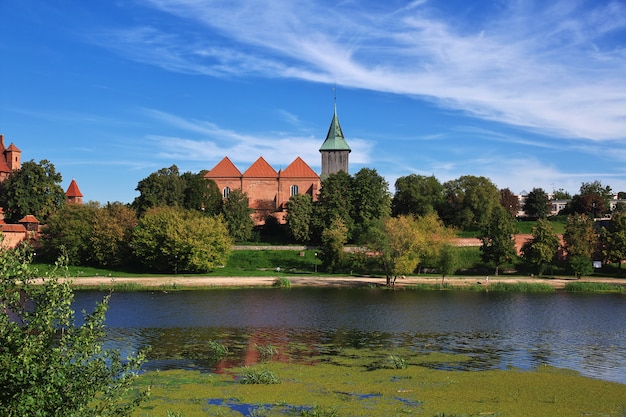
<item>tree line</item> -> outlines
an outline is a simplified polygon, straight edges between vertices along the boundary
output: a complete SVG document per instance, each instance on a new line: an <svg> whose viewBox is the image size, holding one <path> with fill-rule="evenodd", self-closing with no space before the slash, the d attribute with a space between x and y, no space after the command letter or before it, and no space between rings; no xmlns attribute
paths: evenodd
<svg viewBox="0 0 626 417"><path fill-rule="evenodd" d="M60 175L49 161L26 162L0 185L0 204L4 207L7 221L16 221L27 214L33 214L45 224L38 255L54 259L63 251L71 264L110 267L134 265L142 269L163 272L207 272L227 262L232 243L252 240L255 234L286 239L290 241L319 246L319 255L325 270L331 272L345 271L372 260L363 254L346 255L342 248L347 244L354 244L376 255L374 267L384 271L390 284L397 276L410 274L420 267L433 267L447 275L455 272L454 252L448 248L450 239L461 231L471 231L482 240L481 259L498 271L501 266L518 258L512 237L516 233L515 216L520 209L518 198L508 189L499 189L486 177L467 175L441 184L434 176L408 175L397 179L393 196L389 191L389 184L375 169L363 168L352 176L342 171L324 178L317 200L306 194L293 195L289 200L285 225L280 225L272 215L268 217L263 228L254 228L246 193L234 189L225 200L215 183L204 178L205 171L180 173L176 165L158 170L139 182L136 189L140 193L131 204L90 202L83 205L65 204ZM535 188L527 196L524 211L539 221L533 232L533 238L522 249L523 260L542 274L559 256L567 258L574 273L585 273L593 258L615 263L623 260L624 222L621 205L603 228L596 227L592 218L608 212L611 189L597 181L581 184L580 193L571 197L561 189L554 197L571 199L565 210L568 217L563 245L546 219L550 211L550 202L544 189Z"/></svg>

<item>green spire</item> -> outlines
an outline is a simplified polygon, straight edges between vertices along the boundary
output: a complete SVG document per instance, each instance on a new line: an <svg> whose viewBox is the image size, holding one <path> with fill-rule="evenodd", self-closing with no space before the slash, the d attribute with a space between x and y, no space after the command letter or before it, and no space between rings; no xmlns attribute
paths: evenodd
<svg viewBox="0 0 626 417"><path fill-rule="evenodd" d="M326 138L319 151L346 151L351 152L351 150L345 139L337 116L336 105L335 103L334 113L328 133Z"/></svg>

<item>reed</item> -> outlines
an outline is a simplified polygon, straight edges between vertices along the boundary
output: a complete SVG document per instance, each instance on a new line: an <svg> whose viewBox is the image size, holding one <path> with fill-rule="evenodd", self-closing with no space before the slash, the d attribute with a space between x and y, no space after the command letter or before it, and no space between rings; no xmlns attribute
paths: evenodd
<svg viewBox="0 0 626 417"><path fill-rule="evenodd" d="M586 292L590 293L597 292L606 293L604 292L626 293L626 286L617 284L606 283L602 282L572 282L566 284L564 290L570 292Z"/></svg>

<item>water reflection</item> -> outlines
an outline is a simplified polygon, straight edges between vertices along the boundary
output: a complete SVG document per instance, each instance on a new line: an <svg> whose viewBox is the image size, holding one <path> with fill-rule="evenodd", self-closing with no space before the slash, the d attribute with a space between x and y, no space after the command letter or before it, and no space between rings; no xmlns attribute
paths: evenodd
<svg viewBox="0 0 626 417"><path fill-rule="evenodd" d="M467 354L472 360L453 365L461 369L501 369L510 368L531 369L543 364L573 369L589 376L626 383L626 332L623 325L626 321L626 298L616 295L526 294L488 294L465 292L430 292L330 289L248 289L175 292L167 294L161 292L117 293L113 295L107 317L108 345L133 351L148 345L152 347L146 369L186 368L219 372L230 366L254 364L260 359L257 346L270 345L278 348L280 360L312 361L337 349L352 348L409 347L417 353L441 352ZM95 292L78 292L75 308L89 310L104 294ZM211 339L227 345L233 354L224 359L213 360L206 346Z"/></svg>

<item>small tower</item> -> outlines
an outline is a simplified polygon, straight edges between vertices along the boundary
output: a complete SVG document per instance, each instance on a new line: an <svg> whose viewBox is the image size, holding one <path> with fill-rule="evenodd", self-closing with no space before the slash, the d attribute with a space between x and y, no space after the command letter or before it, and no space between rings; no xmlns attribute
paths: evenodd
<svg viewBox="0 0 626 417"><path fill-rule="evenodd" d="M66 192L66 200L68 204L82 204L82 201L83 195L80 191L76 182L73 178Z"/></svg>
<svg viewBox="0 0 626 417"><path fill-rule="evenodd" d="M349 154L351 150L345 139L337 116L336 102L334 108L334 113L326 139L319 150L321 154L321 164L322 168L321 179L325 179L329 175L342 171L349 173L348 169L349 163Z"/></svg>

